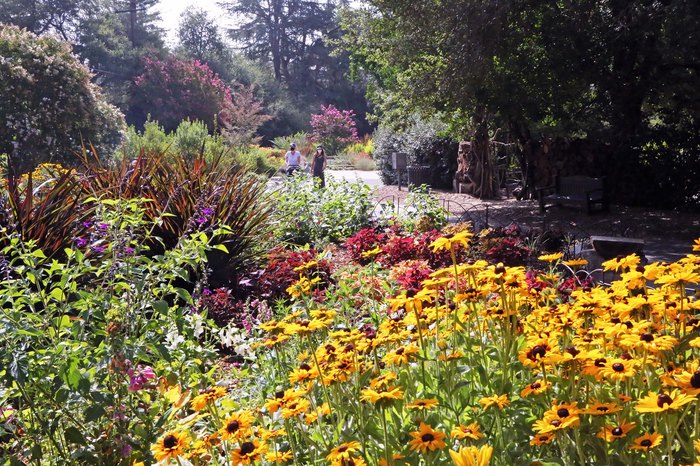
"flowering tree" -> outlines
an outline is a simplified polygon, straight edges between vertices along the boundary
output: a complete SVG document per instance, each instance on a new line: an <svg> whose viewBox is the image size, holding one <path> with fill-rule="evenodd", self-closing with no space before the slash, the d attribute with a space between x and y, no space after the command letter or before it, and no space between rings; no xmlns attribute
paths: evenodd
<svg viewBox="0 0 700 466"><path fill-rule="evenodd" d="M330 104L326 106L321 105L321 114L312 114L310 123L313 129L312 138L314 141L323 145L327 154L332 155L336 154L345 147L359 140L356 127L356 122L354 121L355 113L351 110L339 110L334 106Z"/></svg>
<svg viewBox="0 0 700 466"><path fill-rule="evenodd" d="M143 73L136 78L131 111L133 117L145 121L147 115L161 124L166 131L174 131L182 120L186 119L203 121L211 131L218 125L222 111L231 106L232 102L231 90L207 65L195 60L180 59L174 56L169 56L162 60L152 57L146 58Z"/></svg>
<svg viewBox="0 0 700 466"><path fill-rule="evenodd" d="M81 151L81 145L93 145L100 156L110 156L121 140L125 127L123 115L114 107L108 104L97 86L91 83L91 75L87 67L80 63L68 44L47 36L40 37L14 26L0 26L0 123L0 154L7 154L11 159L11 167L20 172L29 172L39 164L50 160L66 165L76 164L77 160L74 154Z"/></svg>

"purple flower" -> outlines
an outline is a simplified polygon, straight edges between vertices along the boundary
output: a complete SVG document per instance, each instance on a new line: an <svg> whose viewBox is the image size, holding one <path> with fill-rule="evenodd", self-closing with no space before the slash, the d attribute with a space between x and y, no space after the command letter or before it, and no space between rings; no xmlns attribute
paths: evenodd
<svg viewBox="0 0 700 466"><path fill-rule="evenodd" d="M106 249L104 246L100 245L94 245L90 248L95 252L100 253L104 253Z"/></svg>
<svg viewBox="0 0 700 466"><path fill-rule="evenodd" d="M90 241L86 238L82 237L78 237L75 241L76 247L81 248L86 246L89 242Z"/></svg>
<svg viewBox="0 0 700 466"><path fill-rule="evenodd" d="M88 220L89 221L86 221L82 222L82 226L86 229L92 228L93 222Z"/></svg>
<svg viewBox="0 0 700 466"><path fill-rule="evenodd" d="M131 368L127 369L127 374L129 375L130 379L128 390L132 393L136 392L144 388L148 381L156 378L156 374L150 366L145 366L138 372Z"/></svg>
<svg viewBox="0 0 700 466"><path fill-rule="evenodd" d="M125 247L124 249L124 253L127 255L133 255L135 253L135 249L131 247Z"/></svg>
<svg viewBox="0 0 700 466"><path fill-rule="evenodd" d="M97 229L101 231L102 232L106 232L109 228L110 225L107 223L102 222L97 225Z"/></svg>

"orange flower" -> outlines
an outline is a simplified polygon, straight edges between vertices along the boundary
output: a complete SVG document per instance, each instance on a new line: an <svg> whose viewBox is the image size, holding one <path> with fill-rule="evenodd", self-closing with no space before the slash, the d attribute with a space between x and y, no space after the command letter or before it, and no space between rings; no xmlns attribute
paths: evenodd
<svg viewBox="0 0 700 466"><path fill-rule="evenodd" d="M641 399L637 402L636 409L638 412L645 413L657 413L672 410L678 410L684 405L696 400L695 396L683 394L679 393L679 390L675 390L670 393L663 392L656 394L658 393L649 392L647 396Z"/></svg>
<svg viewBox="0 0 700 466"><path fill-rule="evenodd" d="M446 445L444 441L445 435L443 432L433 430L431 426L421 422L420 427L418 431L410 432L409 435L414 438L409 443L410 449L415 451L419 450L424 453L427 451L433 451L444 448Z"/></svg>

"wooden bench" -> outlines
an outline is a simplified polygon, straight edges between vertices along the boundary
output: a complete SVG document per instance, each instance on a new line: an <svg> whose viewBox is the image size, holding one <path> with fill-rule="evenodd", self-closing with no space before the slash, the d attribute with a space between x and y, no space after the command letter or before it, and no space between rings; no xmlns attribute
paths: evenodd
<svg viewBox="0 0 700 466"><path fill-rule="evenodd" d="M537 189L538 198L541 212L545 212L547 207L551 205L566 205L578 207L585 207L587 213L592 213L594 206L599 206L602 211L608 211L608 200L606 196L605 188L604 177L598 177L580 176L557 176L554 185Z"/></svg>

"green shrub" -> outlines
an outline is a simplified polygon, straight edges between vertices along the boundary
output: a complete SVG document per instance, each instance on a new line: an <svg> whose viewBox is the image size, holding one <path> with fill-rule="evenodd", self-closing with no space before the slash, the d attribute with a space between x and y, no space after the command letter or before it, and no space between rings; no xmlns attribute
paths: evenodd
<svg viewBox="0 0 700 466"><path fill-rule="evenodd" d="M367 185L335 180L331 178L327 179L325 188L321 188L316 179L310 179L304 174L285 179L283 187L274 193L275 210L274 215L276 237L280 240L300 245L309 244L318 247L341 240L370 225L373 204L370 189Z"/></svg>
<svg viewBox="0 0 700 466"><path fill-rule="evenodd" d="M405 152L408 156L408 165L430 165L433 176L431 187L447 189L451 189L453 179L457 166L457 155L458 143L449 138L441 135L446 129L445 125L436 120L425 121L416 117L402 133L386 127L381 127L376 130L373 137L374 145L374 160L385 184L397 184L396 171L392 169L391 157L394 152Z"/></svg>
<svg viewBox="0 0 700 466"><path fill-rule="evenodd" d="M226 161L232 161L233 157L231 149L227 145L219 134L210 135L205 124L199 121L191 121L186 119L180 122L175 131L167 133L157 121L148 120L144 125L144 130L140 134L132 125L128 128L125 139L117 156L118 160L124 157L128 160L134 160L142 153L167 155L168 159L179 157L191 161L202 155L210 162L217 158L222 158Z"/></svg>
<svg viewBox="0 0 700 466"><path fill-rule="evenodd" d="M234 156L235 161L249 170L260 175L272 176L277 173L280 168L284 165L284 152L280 150L251 145L243 148L238 149Z"/></svg>

